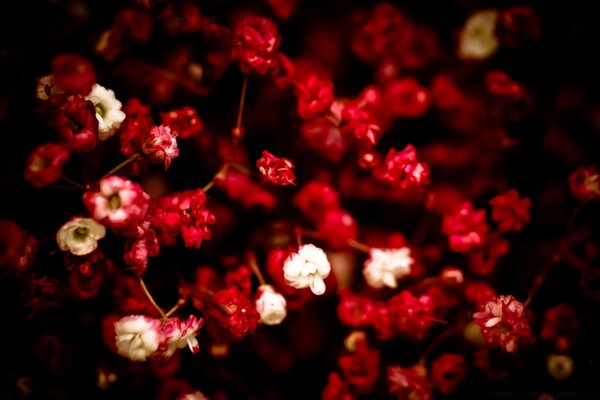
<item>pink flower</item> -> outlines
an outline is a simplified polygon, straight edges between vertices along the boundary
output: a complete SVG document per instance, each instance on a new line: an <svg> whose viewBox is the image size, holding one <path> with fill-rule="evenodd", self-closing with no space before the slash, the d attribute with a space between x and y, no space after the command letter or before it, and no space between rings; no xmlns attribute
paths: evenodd
<svg viewBox="0 0 600 400"><path fill-rule="evenodd" d="M266 150L263 150L261 159L258 159L256 163L257 167L266 180L275 184L284 185L294 184L295 176L293 172L294 164L292 161L286 158L278 158Z"/></svg>
<svg viewBox="0 0 600 400"><path fill-rule="evenodd" d="M260 318L259 314L246 296L237 289L233 287L216 292L213 296L213 300L224 307L226 311L213 307L209 307L206 311L208 316L217 321L236 339L242 339L246 334L254 331Z"/></svg>
<svg viewBox="0 0 600 400"><path fill-rule="evenodd" d="M204 129L204 123L197 114L197 110L192 107L186 106L180 109L167 112L161 113L162 124L167 126L176 134L178 138L184 139L198 135Z"/></svg>
<svg viewBox="0 0 600 400"><path fill-rule="evenodd" d="M26 168L24 173L24 177L32 186L40 188L46 186L55 182L62 177L64 164L70 159L70 153L61 145L49 143L36 147L29 155Z"/></svg>
<svg viewBox="0 0 600 400"><path fill-rule="evenodd" d="M527 197L519 199L519 194L517 190L513 189L503 194L497 196L489 201L489 203L492 207L492 219L498 222L498 228L500 232L517 231L521 230L524 224L530 221L530 214L529 210L531 202Z"/></svg>
<svg viewBox="0 0 600 400"><path fill-rule="evenodd" d="M333 83L329 80L320 80L317 75L312 74L306 80L296 84L296 91L298 99L298 113L302 119L311 119L327 111L330 107L334 100Z"/></svg>
<svg viewBox="0 0 600 400"><path fill-rule="evenodd" d="M160 342L161 332L160 334L161 324L160 320L140 315L131 315L121 319L114 324L115 330L115 338L118 354L128 358L134 361L144 361L158 350Z"/></svg>
<svg viewBox="0 0 600 400"><path fill-rule="evenodd" d="M198 189L183 197L179 206L180 210L181 232L184 242L185 247L199 248L204 239L210 239L211 233L208 226L214 224L216 220L214 216L206 207L206 196L202 190Z"/></svg>
<svg viewBox="0 0 600 400"><path fill-rule="evenodd" d="M418 340L422 340L426 335L433 322L433 314L435 305L431 296L423 295L417 297L405 290L390 299L387 304L393 321L396 332L407 339Z"/></svg>
<svg viewBox="0 0 600 400"><path fill-rule="evenodd" d="M386 156L383 165L375 168L374 173L376 178L388 183L399 186L404 189L411 187L420 188L429 184L429 176L430 172L427 164L418 161L415 147L410 143L401 152L391 148Z"/></svg>
<svg viewBox="0 0 600 400"><path fill-rule="evenodd" d="M96 111L93 103L79 95L70 95L58 94L51 97L50 101L54 107L51 115L50 124L57 133L63 143L69 150L77 152L88 152L94 148L98 142L97 132L98 130L98 121L96 117Z"/></svg>
<svg viewBox="0 0 600 400"><path fill-rule="evenodd" d="M179 151L175 135L171 134L171 131L169 127L165 125L152 127L148 135L142 145L141 151L150 162L160 163L164 162L165 166L165 170L167 170L173 158L175 158L179 155Z"/></svg>
<svg viewBox="0 0 600 400"><path fill-rule="evenodd" d="M196 337L203 324L203 319L190 315L187 320L181 320L177 318L170 318L161 325L160 331L162 338L160 346L158 350L161 355L168 357L172 356L176 350L187 346L193 354L199 352L199 344Z"/></svg>
<svg viewBox="0 0 600 400"><path fill-rule="evenodd" d="M234 41L235 43L232 55L240 64L240 68L245 74L252 73L263 75L278 68L278 62L276 56L276 52L280 43L280 39L276 25L270 19L249 15L239 21L234 32Z"/></svg>
<svg viewBox="0 0 600 400"><path fill-rule="evenodd" d="M534 342L535 338L529 324L525 307L512 296L507 296L501 295L495 297L484 305L482 311L475 313L474 316L475 323L480 327L482 334L487 344L493 347L499 347L509 353L515 353L520 347Z"/></svg>
<svg viewBox="0 0 600 400"><path fill-rule="evenodd" d="M99 184L99 190L84 192L83 199L86 207L94 219L106 226L121 231L121 233L129 236L137 234L137 226L144 218L148 209L150 198L148 194L144 192L139 185L119 176L109 176L101 180Z"/></svg>
<svg viewBox="0 0 600 400"><path fill-rule="evenodd" d="M464 202L457 211L444 217L442 230L448 237L450 248L456 252L466 252L474 248L481 246L484 242L488 231L488 227L485 219L486 213L485 209L477 210L473 210L471 202Z"/></svg>
<svg viewBox="0 0 600 400"><path fill-rule="evenodd" d="M387 373L387 381L389 385L389 392L396 395L399 400L410 400L414 399L425 400L429 400L433 399L433 395L430 384L427 380L427 372L424 366L418 364L411 367L389 366Z"/></svg>
<svg viewBox="0 0 600 400"><path fill-rule="evenodd" d="M569 183L571 192L575 198L582 202L586 202L600 199L600 175L597 171L594 165L587 167L582 167L576 170L569 178Z"/></svg>
<svg viewBox="0 0 600 400"><path fill-rule="evenodd" d="M150 257L154 257L158 255L160 251L160 248L155 231L151 229L147 229L140 237L134 238L130 238L125 245L124 261L134 272L138 276L142 276L147 268L148 262Z"/></svg>

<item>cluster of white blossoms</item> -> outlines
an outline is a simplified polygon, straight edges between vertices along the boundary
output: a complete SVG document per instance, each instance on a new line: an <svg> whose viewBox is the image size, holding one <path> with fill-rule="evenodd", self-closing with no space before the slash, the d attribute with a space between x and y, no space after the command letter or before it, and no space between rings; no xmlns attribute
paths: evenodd
<svg viewBox="0 0 600 400"><path fill-rule="evenodd" d="M170 357L176 350L187 346L194 354L200 349L196 336L202 326L203 320L192 315L187 320L183 321L176 318L170 318L165 321L141 315L131 315L123 318L115 323L115 343L119 354L134 361L145 361L150 357Z"/></svg>
<svg viewBox="0 0 600 400"><path fill-rule="evenodd" d="M310 287L311 291L316 295L322 295L326 290L324 279L328 277L331 271L331 266L324 251L312 244L307 244L299 247L298 251L290 254L284 262L284 278L289 285L295 288L303 288Z"/></svg>
<svg viewBox="0 0 600 400"><path fill-rule="evenodd" d="M91 101L95 105L96 111L96 117L99 123L98 130L98 137L102 142L112 136L117 130L126 117L125 113L121 111L122 103L118 100L116 98L114 91L106 88L98 84L94 84L91 92L87 95L86 99Z"/></svg>
<svg viewBox="0 0 600 400"><path fill-rule="evenodd" d="M68 251L77 256L84 256L94 251L98 246L98 240L102 239L106 233L105 227L94 220L90 218L73 218L62 226L56 234L57 243L60 249L64 251Z"/></svg>
<svg viewBox="0 0 600 400"><path fill-rule="evenodd" d="M495 34L496 24L499 14L497 10L491 9L486 9L474 13L468 18L461 32L459 42L458 55L463 59L470 59L481 60L489 57L496 52L499 46L499 41Z"/></svg>
<svg viewBox="0 0 600 400"><path fill-rule="evenodd" d="M411 257L409 248L405 247L398 249L388 249L370 248L370 258L365 262L363 274L368 284L374 288L381 288L385 286L392 288L397 288L397 280L411 273L411 266L414 261Z"/></svg>
<svg viewBox="0 0 600 400"><path fill-rule="evenodd" d="M276 292L272 286L268 285L260 285L257 291L257 297L255 303L255 307L261 318L260 322L261 322L267 325L276 325L281 323L285 318L287 314L287 309L286 311L287 304L286 299L280 294Z"/></svg>

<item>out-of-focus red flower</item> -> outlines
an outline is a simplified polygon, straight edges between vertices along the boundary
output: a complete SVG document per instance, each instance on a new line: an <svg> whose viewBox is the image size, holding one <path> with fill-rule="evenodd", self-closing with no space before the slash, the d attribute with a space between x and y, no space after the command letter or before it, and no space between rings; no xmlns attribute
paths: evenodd
<svg viewBox="0 0 600 400"><path fill-rule="evenodd" d="M53 106L51 113L50 124L67 149L76 152L88 152L92 150L98 142L97 129L98 131L98 121L96 117L96 111L93 103L79 95L74 95L56 94L51 97L50 101Z"/></svg>
<svg viewBox="0 0 600 400"><path fill-rule="evenodd" d="M276 157L268 151L264 150L260 159L258 159L256 163L257 167L266 180L275 184L284 185L295 184L295 176L293 172L294 164L292 161L286 158L282 158Z"/></svg>
<svg viewBox="0 0 600 400"><path fill-rule="evenodd" d="M225 283L227 287L235 287L241 291L245 296L249 298L251 294L252 278L253 273L251 269L247 266L241 266L233 270L227 272L225 276Z"/></svg>
<svg viewBox="0 0 600 400"><path fill-rule="evenodd" d="M182 3L167 3L158 18L162 21L163 26L169 35L174 36L181 33L186 33L197 32L203 29L204 25L204 18L200 10L197 5L189 2Z"/></svg>
<svg viewBox="0 0 600 400"><path fill-rule="evenodd" d="M430 99L429 92L414 79L410 78L404 78L393 82L386 86L385 90L388 106L393 116L413 118L423 115L429 109Z"/></svg>
<svg viewBox="0 0 600 400"><path fill-rule="evenodd" d="M556 306L551 308L546 311L540 334L542 339L554 342L555 348L559 352L567 352L577 337L580 326L580 320L575 315L574 310L572 305L567 303L561 303Z"/></svg>
<svg viewBox="0 0 600 400"><path fill-rule="evenodd" d="M128 240L125 246L124 262L131 268L135 275L141 276L145 273L150 257L154 257L159 254L160 250L156 233L153 229L147 229L140 237L127 239Z"/></svg>
<svg viewBox="0 0 600 400"><path fill-rule="evenodd" d="M347 326L356 328L367 327L371 325L375 316L375 308L372 301L368 298L363 296L353 294L345 289L340 292L340 301L337 308L337 314L341 323Z"/></svg>
<svg viewBox="0 0 600 400"><path fill-rule="evenodd" d="M486 212L484 209L478 210L474 210L470 202L464 202L454 213L448 214L444 217L442 230L448 237L450 248L456 252L467 252L474 248L481 246L484 242L488 231L488 226L486 222Z"/></svg>
<svg viewBox="0 0 600 400"><path fill-rule="evenodd" d="M505 71L495 70L487 73L485 79L488 90L492 95L518 100L523 96L523 89L521 85L511 79Z"/></svg>
<svg viewBox="0 0 600 400"><path fill-rule="evenodd" d="M376 178L393 185L397 185L403 189L410 187L420 188L429 184L429 167L424 163L418 161L415 147L409 143L401 152L394 149L390 149L382 165L375 168L374 173Z"/></svg>
<svg viewBox="0 0 600 400"><path fill-rule="evenodd" d="M512 47L521 47L527 43L535 40L541 35L541 24L539 16L534 9L528 6L519 5L508 8L500 13L497 23L496 33L502 44Z"/></svg>
<svg viewBox="0 0 600 400"><path fill-rule="evenodd" d="M464 100L464 96L461 90L456 83L449 77L445 75L437 75L434 79L431 88L431 97L434 104L439 108L443 110L453 109L460 107Z"/></svg>
<svg viewBox="0 0 600 400"><path fill-rule="evenodd" d="M379 376L379 367L380 351L369 348L366 340L360 340L356 345L356 349L353 353L340 356L338 360L341 369L346 382L354 389L358 395L368 393L374 388Z"/></svg>
<svg viewBox="0 0 600 400"><path fill-rule="evenodd" d="M71 92L78 93L85 96L90 93L92 87L96 82L96 75L93 64L88 60L77 54L66 53L55 56L52 60L52 71L55 83L61 89L66 92Z"/></svg>
<svg viewBox="0 0 600 400"><path fill-rule="evenodd" d="M264 189L259 185L254 182L245 174L239 171L235 171L230 168L223 177L217 177L215 183L225 191L229 197L240 202L244 207L251 208L257 206L268 208L274 207L276 200L274 195Z"/></svg>
<svg viewBox="0 0 600 400"><path fill-rule="evenodd" d="M161 119L163 124L169 126L173 132L177 135L178 138L184 139L198 135L204 129L204 123L197 114L196 108L186 106L180 109L168 111L168 112L161 113Z"/></svg>
<svg viewBox="0 0 600 400"><path fill-rule="evenodd" d="M117 273L112 286L112 297L114 305L120 314L143 314L155 317L159 317L158 313L154 306L150 303L141 286L139 279L130 275L126 275L123 273ZM113 343L114 341L114 325L113 327Z"/></svg>
<svg viewBox="0 0 600 400"><path fill-rule="evenodd" d="M410 292L405 290L393 297L387 302L393 323L397 333L405 338L418 341L424 339L429 329L433 323L433 314L435 305L432 297L425 295L416 297Z"/></svg>
<svg viewBox="0 0 600 400"><path fill-rule="evenodd" d="M475 304L478 309L482 308L484 304L493 299L496 295L496 291L488 284L484 282L469 282L466 287L465 292L465 296L467 300Z"/></svg>
<svg viewBox="0 0 600 400"><path fill-rule="evenodd" d="M332 210L338 210L340 207L340 203L339 196L335 189L328 183L319 181L310 181L302 187L300 191L296 195L294 199L295 205L299 208L310 218L314 221L318 221L328 212Z"/></svg>
<svg viewBox="0 0 600 400"><path fill-rule="evenodd" d="M329 210L318 220L317 231L318 236L324 239L328 244L334 248L346 247L349 240L355 240L358 235L358 227L354 219L351 214L344 210Z"/></svg>
<svg viewBox="0 0 600 400"><path fill-rule="evenodd" d="M340 161L347 148L348 144L341 132L339 128L339 124L330 118L324 117L317 117L303 123L301 127L301 134L306 140L308 145L321 156L326 159L336 162Z"/></svg>
<svg viewBox="0 0 600 400"><path fill-rule="evenodd" d="M433 394L431 389L431 385L426 378L427 372L424 366L418 364L411 367L389 366L387 372L387 381L389 385L389 392L396 395L397 400L410 400L414 399L425 400L429 400L433 399Z"/></svg>
<svg viewBox="0 0 600 400"><path fill-rule="evenodd" d="M322 392L321 396L321 400L354 400L355 398L350 390L348 386L341 378L338 373L332 372L329 376L328 382Z"/></svg>
<svg viewBox="0 0 600 400"><path fill-rule="evenodd" d="M0 219L0 270L15 272L27 271L32 266L37 248L37 242L33 236L24 230L17 224L10 220L4 219Z"/></svg>
<svg viewBox="0 0 600 400"><path fill-rule="evenodd" d="M65 256L65 268L70 271L69 278L69 286L71 291L77 297L81 299L87 299L95 297L98 294L107 278L111 275L114 269L114 263L99 250L82 257L74 256L69 254Z"/></svg>
<svg viewBox="0 0 600 400"><path fill-rule="evenodd" d="M356 139L361 146L369 148L375 145L379 140L381 136L381 129L373 114L366 108L353 103L348 103L343 107L341 115L340 132L345 135Z"/></svg>
<svg viewBox="0 0 600 400"><path fill-rule="evenodd" d="M497 196L490 200L489 204L492 206L492 219L498 222L498 228L500 232L515 231L521 230L526 223L530 221L530 214L529 210L531 202L529 198L527 197L520 199L518 191L513 188L505 193Z"/></svg>
<svg viewBox="0 0 600 400"><path fill-rule="evenodd" d="M240 63L240 69L245 73L254 73L259 75L263 75L269 72L274 72L278 67L278 61L276 55L277 50L281 41L276 25L269 19L252 15L248 15L240 20L237 25L234 32L234 46L232 54L233 58Z"/></svg>
<svg viewBox="0 0 600 400"><path fill-rule="evenodd" d="M449 395L453 393L458 385L465 379L467 371L467 366L464 357L459 354L450 354L446 353L439 356L431 363L431 379L433 386L445 395Z"/></svg>
<svg viewBox="0 0 600 400"><path fill-rule="evenodd" d="M70 153L64 146L51 143L38 146L29 154L26 168L24 174L24 178L33 186L39 188L47 186L55 182L61 178L63 174L63 167L70 157Z"/></svg>
<svg viewBox="0 0 600 400"><path fill-rule="evenodd" d="M474 314L475 323L480 326L481 332L487 344L492 347L498 347L509 353L515 353L521 348L535 341L535 337L530 327L527 315L527 311L522 303L518 302L513 296L507 295L508 296L501 295L494 298L485 304L480 312Z"/></svg>
<svg viewBox="0 0 600 400"><path fill-rule="evenodd" d="M571 192L574 197L583 202L587 202L600 199L600 174L596 171L596 166L593 165L588 167L582 167L576 170L569 178L569 183Z"/></svg>
<svg viewBox="0 0 600 400"><path fill-rule="evenodd" d="M311 119L326 112L330 107L334 100L333 83L329 80L320 79L317 75L314 74L309 76L306 80L298 82L296 85L296 92L298 99L298 113L302 119Z"/></svg>
<svg viewBox="0 0 600 400"><path fill-rule="evenodd" d="M499 259L509 252L510 246L509 241L504 238L498 232L492 232L488 234L487 233L485 241L479 248L470 252L468 256L469 260L469 267L472 272L482 275L487 275L493 272Z"/></svg>

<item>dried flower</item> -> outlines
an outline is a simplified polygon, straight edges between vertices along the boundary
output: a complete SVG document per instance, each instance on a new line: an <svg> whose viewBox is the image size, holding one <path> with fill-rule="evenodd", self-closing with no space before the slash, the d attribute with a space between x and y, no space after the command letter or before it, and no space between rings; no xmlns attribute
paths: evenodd
<svg viewBox="0 0 600 400"><path fill-rule="evenodd" d="M363 274L367 282L370 286L378 289L386 286L392 288L397 288L397 280L411 273L410 267L414 261L410 256L410 249L406 247L398 249L388 249L370 248L370 258L365 263Z"/></svg>
<svg viewBox="0 0 600 400"><path fill-rule="evenodd" d="M311 291L316 295L322 295L326 289L324 280L329 274L331 270L331 266L324 251L312 244L307 244L299 247L298 251L290 254L284 263L284 276L287 283L294 288L303 288L310 287Z"/></svg>
<svg viewBox="0 0 600 400"><path fill-rule="evenodd" d="M99 123L98 132L99 139L103 141L112 136L120 126L125 118L125 113L121 109L122 105L120 101L116 99L114 91L105 88L98 84L94 84L91 92L87 95L86 99L91 101L94 105L96 109L96 117Z"/></svg>
<svg viewBox="0 0 600 400"><path fill-rule="evenodd" d="M160 320L155 319L140 315L131 315L120 319L115 324L115 338L118 354L128 358L134 361L144 361L158 350L160 342L160 330L161 324Z"/></svg>
<svg viewBox="0 0 600 400"><path fill-rule="evenodd" d="M263 150L261 159L258 159L256 163L257 167L266 180L275 184L284 185L294 184L295 176L293 172L294 164L292 161L286 158L278 158L266 150Z"/></svg>
<svg viewBox="0 0 600 400"><path fill-rule="evenodd" d="M275 291L273 287L269 285L261 285L257 291L257 296L255 302L256 309L260 315L260 322L269 325L278 325L285 319L287 312L286 308L287 303L284 297Z"/></svg>
<svg viewBox="0 0 600 400"><path fill-rule="evenodd" d="M81 256L86 255L94 251L98 246L98 240L102 239L105 235L106 231L105 227L90 218L73 218L62 226L56 234L56 238L59 248L64 251L69 251L74 255Z"/></svg>

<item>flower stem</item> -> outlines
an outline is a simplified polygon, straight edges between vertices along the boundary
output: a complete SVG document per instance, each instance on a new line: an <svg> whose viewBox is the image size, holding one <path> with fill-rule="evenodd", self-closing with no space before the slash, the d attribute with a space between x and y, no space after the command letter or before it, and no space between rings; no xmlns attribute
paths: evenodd
<svg viewBox="0 0 600 400"><path fill-rule="evenodd" d="M232 313L226 306L212 299L213 292L209 290L204 288L200 288L198 292L193 292L191 295L212 306L217 308L226 314L231 315Z"/></svg>
<svg viewBox="0 0 600 400"><path fill-rule="evenodd" d="M360 251L367 253L369 253L371 248L368 246L353 239L348 239L347 242L348 245L353 248Z"/></svg>
<svg viewBox="0 0 600 400"><path fill-rule="evenodd" d="M158 305L150 293L145 283L141 277L140 277L139 281L140 281L141 286L145 294L151 303L159 313L161 316L162 320L167 320L167 316L164 312Z"/></svg>
<svg viewBox="0 0 600 400"><path fill-rule="evenodd" d="M103 179L111 175L112 175L123 168L132 163L141 157L142 155L141 153L137 153L132 156L115 167L105 174L103 175L101 179Z"/></svg>
<svg viewBox="0 0 600 400"><path fill-rule="evenodd" d="M256 260L255 254L253 252L249 252L248 257L248 262L252 270L256 276L259 281L260 285L266 285L266 282L262 273L260 270Z"/></svg>
<svg viewBox="0 0 600 400"><path fill-rule="evenodd" d="M84 190L85 188L84 186L73 180L65 176L62 176L62 179L67 182L74 186L78 189L80 190Z"/></svg>
<svg viewBox="0 0 600 400"><path fill-rule="evenodd" d="M211 181L206 184L202 189L205 193L206 192L212 188L215 184L217 177L222 178L220 175L226 176L227 171L229 167L229 163L225 163L213 177Z"/></svg>
<svg viewBox="0 0 600 400"><path fill-rule="evenodd" d="M241 93L240 100L237 117L236 122L236 129L241 129L242 125L243 112L244 108L247 89L248 83L248 76L246 75L245 74L244 79L242 86L242 90Z"/></svg>

